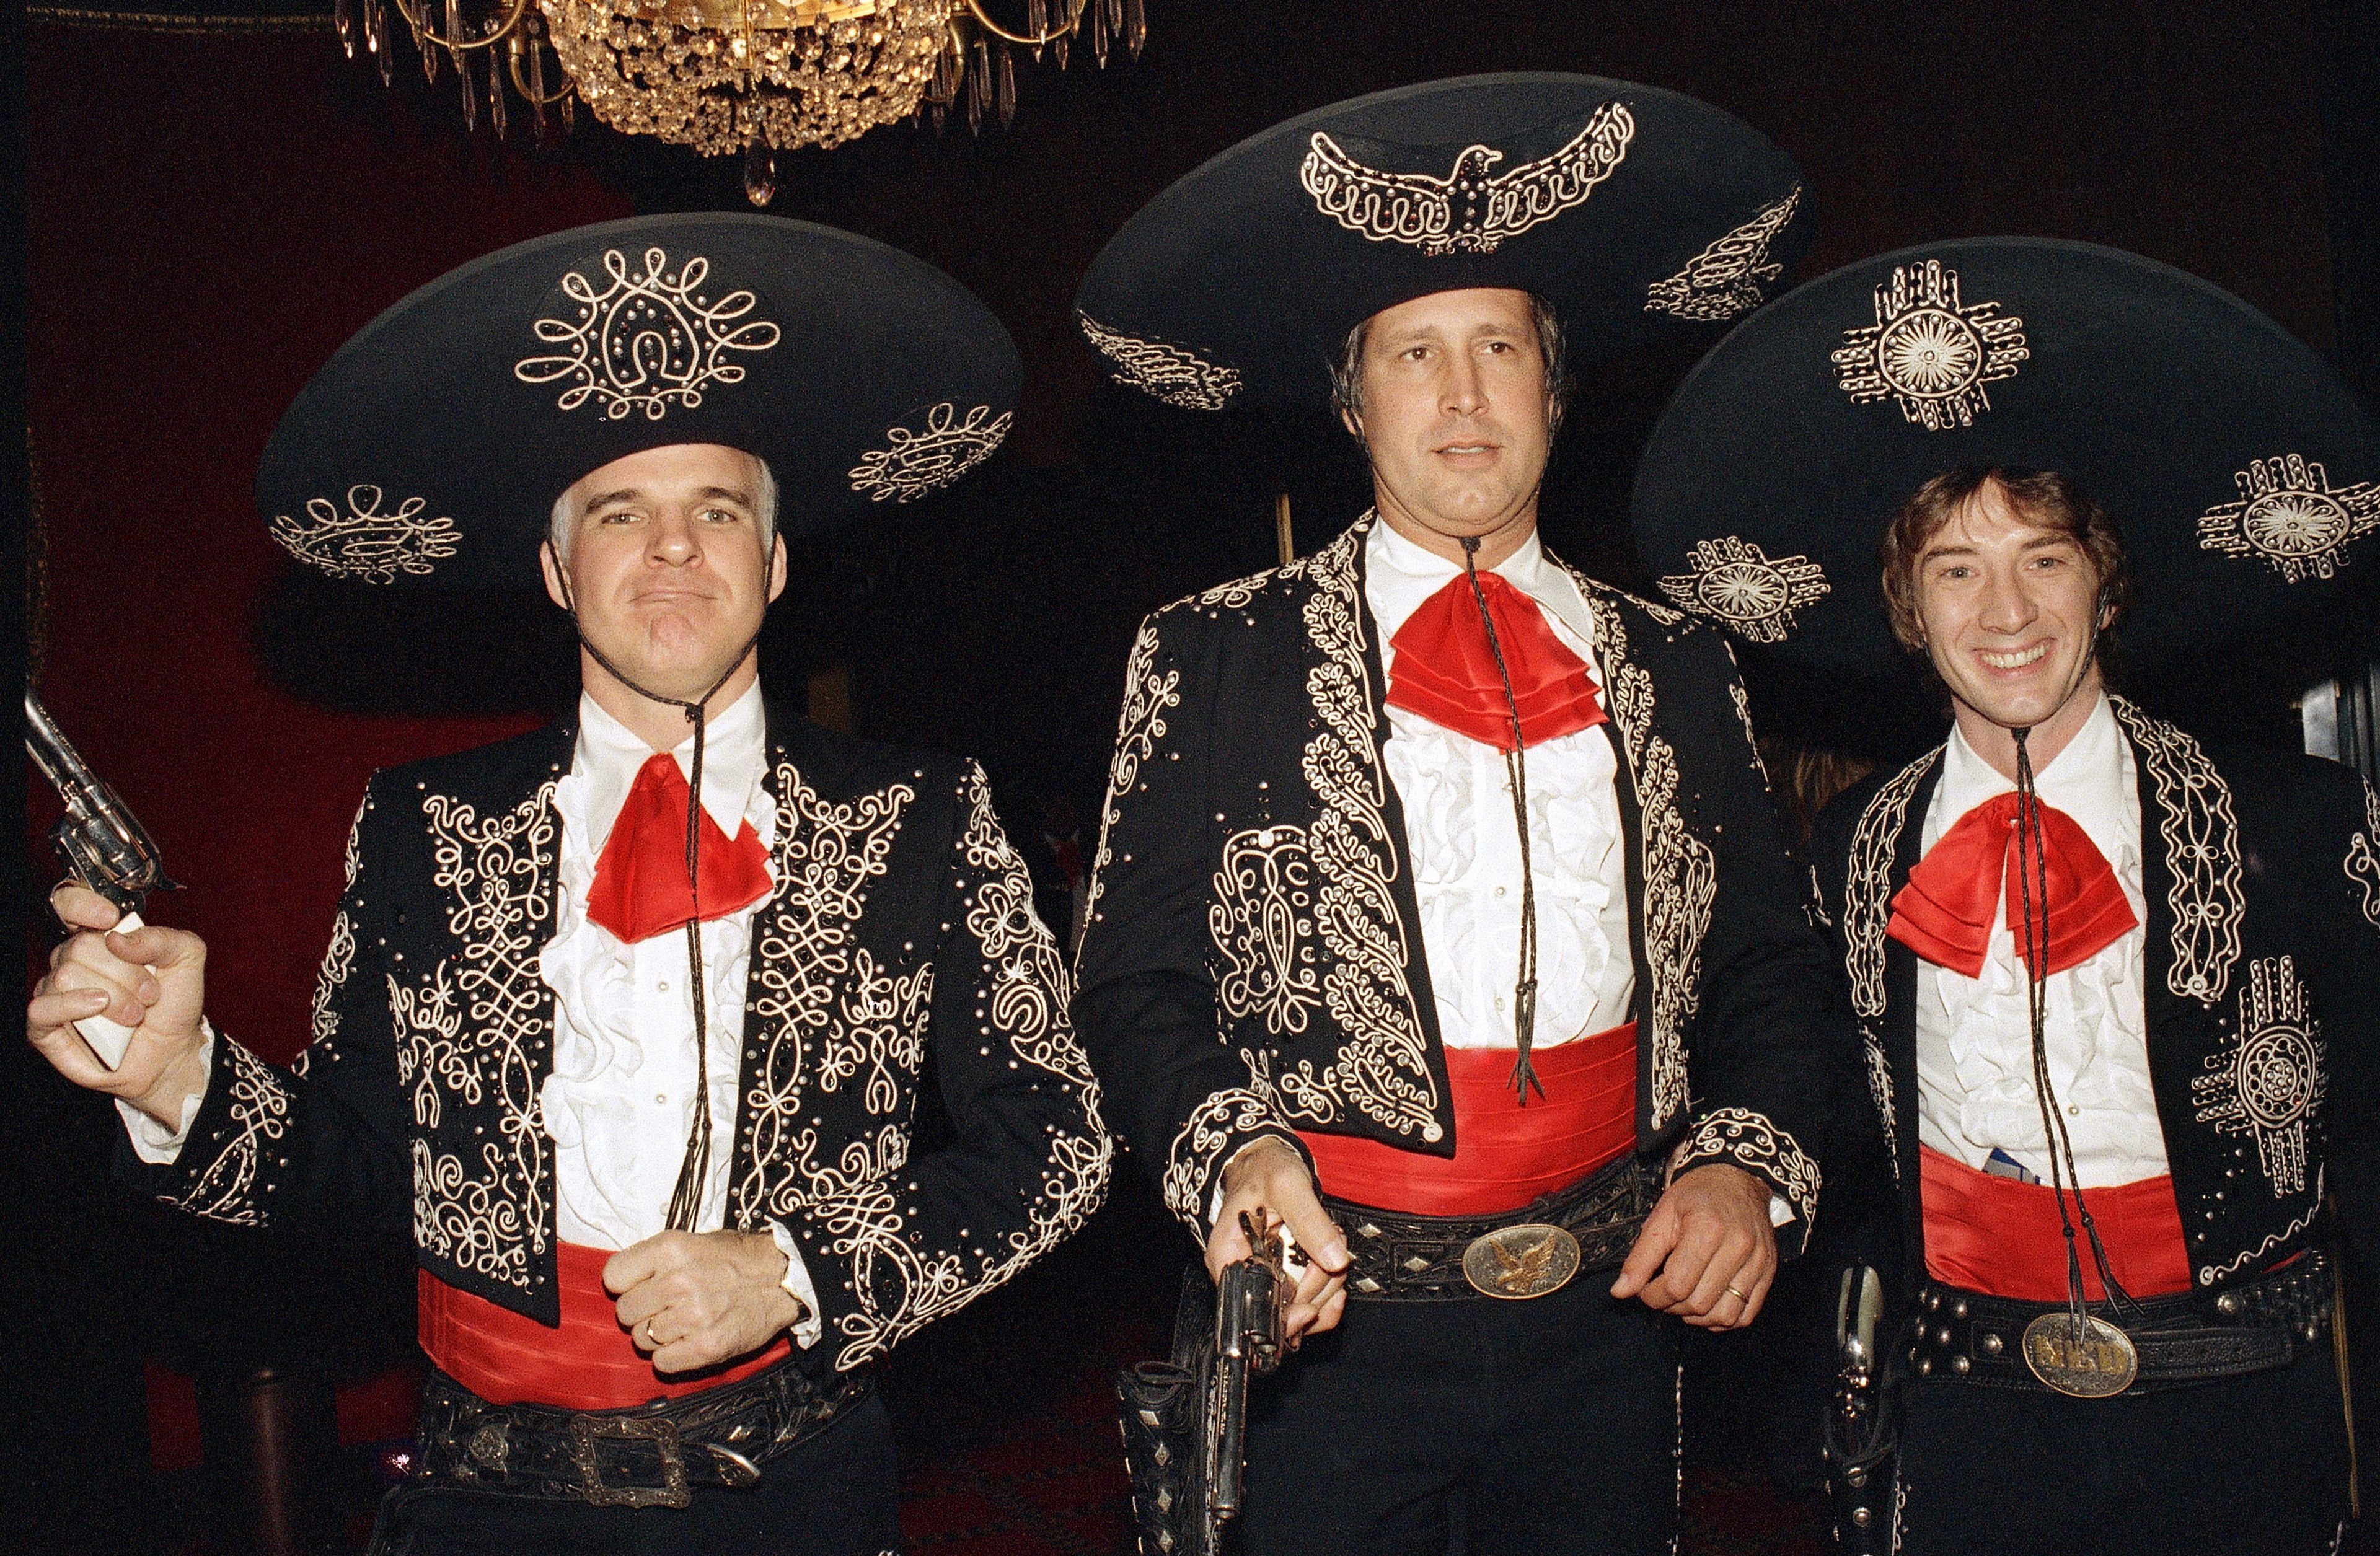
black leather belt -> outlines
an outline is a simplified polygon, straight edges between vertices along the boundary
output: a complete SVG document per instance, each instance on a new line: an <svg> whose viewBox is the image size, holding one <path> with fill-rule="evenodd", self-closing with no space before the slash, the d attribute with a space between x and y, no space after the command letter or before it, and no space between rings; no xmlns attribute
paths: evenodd
<svg viewBox="0 0 2380 1556"><path fill-rule="evenodd" d="M2134 1301L2123 1309L2108 1303L2087 1304L2086 1312L2121 1327L2138 1355L2138 1372L2126 1395L2278 1368L2328 1336L2333 1297L2333 1269L2322 1250L2310 1250L2285 1267L2216 1293L2191 1293ZM1903 1361L1920 1379L1956 1380L1993 1387L2048 1392L2019 1353L2027 1326L2044 1315L2067 1312L2066 1305L2017 1302L1930 1282L1920 1289L1915 1313L1902 1337Z"/></svg>
<svg viewBox="0 0 2380 1556"><path fill-rule="evenodd" d="M797 1367L787 1361L759 1374L693 1394L623 1410L578 1411L530 1404L495 1404L480 1398L443 1372L431 1371L419 1424L420 1460L408 1487L442 1485L534 1498L580 1500L601 1507L687 1507L695 1485L744 1489L759 1483L762 1465L820 1431L868 1393L873 1380L864 1372L849 1375L824 1392Z"/></svg>
<svg viewBox="0 0 2380 1556"><path fill-rule="evenodd" d="M1557 1229L1575 1243L1575 1264L1568 1248L1559 1250L1572 1275L1616 1267L1624 1260L1656 1197L1653 1177L1633 1155L1515 1210L1479 1217L1433 1217L1394 1212L1324 1197L1322 1203L1347 1234L1353 1262L1347 1290L1351 1300L1416 1302L1543 1295L1568 1282L1517 1281L1510 1290L1496 1290L1498 1270L1518 1273L1518 1262L1550 1254L1543 1238L1532 1238L1537 1229ZM1488 1259L1485 1284L1477 1276Z"/></svg>

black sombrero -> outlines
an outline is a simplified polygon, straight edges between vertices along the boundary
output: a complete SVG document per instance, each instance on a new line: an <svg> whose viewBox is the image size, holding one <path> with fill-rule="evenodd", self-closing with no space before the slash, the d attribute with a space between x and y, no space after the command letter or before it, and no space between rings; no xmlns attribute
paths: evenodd
<svg viewBox="0 0 2380 1556"><path fill-rule="evenodd" d="M940 489L990 455L1007 432L1020 381L1019 359L1002 325L975 297L933 267L887 246L832 228L755 213L650 216L580 227L516 245L458 268L396 303L350 340L299 394L268 443L258 479L259 504L275 539L298 560L338 578L450 588L528 587L553 500L580 477L624 456L671 444L725 444L766 459L778 481L780 530L797 536Z"/></svg>
<svg viewBox="0 0 2380 1556"><path fill-rule="evenodd" d="M2277 623L2335 585L2354 557L2380 567L2380 441L2350 390L2314 353L2240 299L2183 272L2129 253L2070 241L1999 237L1925 245L1860 261L1791 291L1738 328L1692 371L1656 426L1638 468L1633 510L1644 562L1675 602L1820 668L1871 672L1898 660L1878 590L1877 545L1896 508L1934 475L1962 467L2055 469L2073 477L2119 523L2136 594L2125 641L2144 663Z"/></svg>
<svg viewBox="0 0 2380 1556"><path fill-rule="evenodd" d="M1078 324L1118 378L1175 406L1210 410L1243 402L1314 405L1328 392L1328 369L1354 325L1390 306L1437 291L1489 286L1531 290L1553 305L1584 358L1684 322L1718 325L1757 307L1801 248L1802 176L1785 153L1735 117L1674 91L1572 74L1498 74L1426 83L1343 102L1276 126L1228 150L1178 181L1135 215L1098 256L1076 298Z"/></svg>

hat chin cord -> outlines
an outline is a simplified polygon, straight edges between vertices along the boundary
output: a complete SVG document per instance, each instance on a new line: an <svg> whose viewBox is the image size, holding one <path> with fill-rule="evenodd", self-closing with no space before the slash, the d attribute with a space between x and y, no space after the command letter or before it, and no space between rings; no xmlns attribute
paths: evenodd
<svg viewBox="0 0 2380 1556"><path fill-rule="evenodd" d="M2048 938L2046 842L2029 740L2036 725L2009 726L2015 744L2018 808L2015 825L2034 1087L2042 1123L2051 1185L2067 1251L2070 1323L2078 1341L2084 1327L2085 1299L2075 1223L2079 1221L2107 1298L2119 1311L2132 1311L2134 1303L2118 1282L2081 1187L2069 1133L2057 1102L2046 1053L2046 1031ZM2099 622L2095 610L2091 634L2073 679L2048 716L2054 719L2080 690L2095 658ZM2067 1203L2070 1187L2074 1206L2070 1214Z"/></svg>
<svg viewBox="0 0 2380 1556"><path fill-rule="evenodd" d="M689 700L653 691L626 675L590 641L579 618L566 576L558 566L554 572L580 648L614 679L643 699L680 709L695 729L686 828L686 865L690 904L686 927L697 1064L694 1115L684 1159L666 1214L666 1230L694 1232L712 1154L713 1134L708 1069L709 1031L705 979L701 947L698 883L700 801L709 701L756 651L759 627L700 697Z"/></svg>

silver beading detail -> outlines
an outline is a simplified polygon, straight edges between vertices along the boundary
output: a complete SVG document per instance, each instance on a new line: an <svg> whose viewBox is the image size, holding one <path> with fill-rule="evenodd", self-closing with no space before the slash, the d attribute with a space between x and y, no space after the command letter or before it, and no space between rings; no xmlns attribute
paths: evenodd
<svg viewBox="0 0 2380 1556"><path fill-rule="evenodd" d="M565 348L563 354L525 358L515 363L515 375L525 383L566 383L555 406L566 413L593 398L612 420L638 412L660 421L673 404L689 409L700 406L707 385L742 383L747 371L726 354L771 350L782 339L778 324L759 319L738 323L757 304L753 292L739 289L711 301L702 288L710 262L692 255L673 274L662 248L648 248L637 271L618 249L606 250L601 262L610 283L600 291L577 270L565 273L559 287L577 307L575 319L540 318L533 328L539 341Z"/></svg>
<svg viewBox="0 0 2380 1556"><path fill-rule="evenodd" d="M1717 620L1754 642L1781 642L1797 626L1793 613L1826 597L1831 590L1820 565L1801 555L1769 559L1758 545L1730 535L1697 541L1688 553L1685 572L1661 577L1660 589L1682 608Z"/></svg>
<svg viewBox="0 0 2380 1556"><path fill-rule="evenodd" d="M1766 299L1762 284L1775 281L1782 274L1782 262L1770 262L1767 257L1774 238L1789 225L1796 213L1803 189L1798 184L1786 197L1707 246L1673 275L1650 284L1645 309L1695 322L1724 322L1753 310Z"/></svg>
<svg viewBox="0 0 2380 1556"><path fill-rule="evenodd" d="M1299 179L1319 213L1370 241L1396 241L1415 246L1427 255L1492 252L1504 241L1584 201L1624 158L1636 127L1626 106L1615 101L1601 104L1576 136L1559 150L1500 174L1491 172L1506 154L1483 143L1463 148L1447 176L1384 171L1357 161L1324 132L1314 132Z"/></svg>
<svg viewBox="0 0 2380 1556"><path fill-rule="evenodd" d="M1909 422L1935 431L1971 425L1975 416L1991 408L1984 385L2013 376L2029 355L2021 318L1998 315L1996 300L1961 306L1958 274L1929 259L1915 265L1895 267L1888 283L1874 288L1875 323L1848 330L1832 358L1840 386L1858 405L1892 396Z"/></svg>
<svg viewBox="0 0 2380 1556"><path fill-rule="evenodd" d="M992 417L990 406L977 405L961 419L954 405L946 401L929 409L923 426L916 431L895 425L887 432L888 447L865 453L859 465L848 472L854 491L868 494L875 501L892 500L904 504L952 484L995 451L1011 427L1013 411Z"/></svg>
<svg viewBox="0 0 2380 1556"><path fill-rule="evenodd" d="M1187 348L1114 332L1078 311L1077 322L1087 340L1113 365L1115 381L1142 390L1165 404L1186 409L1220 410L1243 384L1238 370L1208 361Z"/></svg>
<svg viewBox="0 0 2380 1556"><path fill-rule="evenodd" d="M2308 577L2331 578L2348 560L2347 546L2380 528L2380 480L2334 489L2322 464L2291 453L2252 461L2234 476L2239 500L2208 508L2198 519L2199 543L2204 550L2264 561L2292 585Z"/></svg>
<svg viewBox="0 0 2380 1556"><path fill-rule="evenodd" d="M393 582L398 575L428 576L436 562L454 555L462 539L451 517L425 517L427 501L419 495L404 500L393 512L382 513L382 488L361 482L346 490L346 511L326 495L307 499L305 522L286 515L275 515L269 528L273 539L296 559L333 577L383 585Z"/></svg>

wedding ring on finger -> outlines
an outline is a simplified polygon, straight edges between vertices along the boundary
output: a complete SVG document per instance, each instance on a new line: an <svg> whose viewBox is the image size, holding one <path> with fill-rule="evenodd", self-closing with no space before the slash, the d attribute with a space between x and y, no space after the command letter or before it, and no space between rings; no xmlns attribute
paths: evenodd
<svg viewBox="0 0 2380 1556"><path fill-rule="evenodd" d="M1730 1283L1725 1289L1727 1294L1732 1295L1748 1307L1750 1300L1748 1295Z"/></svg>

